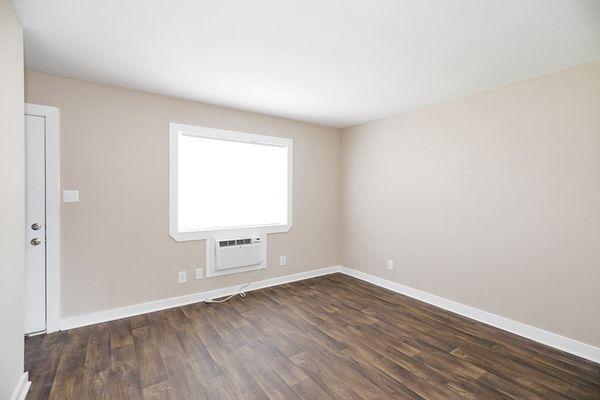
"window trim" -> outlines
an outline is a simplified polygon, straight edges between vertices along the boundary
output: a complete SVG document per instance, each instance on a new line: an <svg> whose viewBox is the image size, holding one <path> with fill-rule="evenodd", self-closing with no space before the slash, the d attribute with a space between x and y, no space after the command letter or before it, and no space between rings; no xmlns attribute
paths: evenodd
<svg viewBox="0 0 600 400"><path fill-rule="evenodd" d="M260 234L289 232L293 224L293 139L280 137L260 135L236 131L204 127L171 122L169 126L169 235L177 241L183 241L202 240L220 235L243 234ZM214 230L178 231L178 138L181 133L201 137L240 142L253 143L286 147L288 151L288 179L287 224L267 225L245 226Z"/></svg>

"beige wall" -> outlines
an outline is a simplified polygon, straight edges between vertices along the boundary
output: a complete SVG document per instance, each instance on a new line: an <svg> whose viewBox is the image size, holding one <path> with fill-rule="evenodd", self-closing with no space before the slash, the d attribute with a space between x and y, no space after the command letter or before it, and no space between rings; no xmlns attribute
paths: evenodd
<svg viewBox="0 0 600 400"><path fill-rule="evenodd" d="M432 106L343 130L343 264L419 289L594 345L600 346L600 167L600 63L593 63L461 99ZM396 271L386 271L386 258L396 259Z"/></svg>
<svg viewBox="0 0 600 400"><path fill-rule="evenodd" d="M26 75L26 101L61 108L62 189L81 189L81 203L62 205L62 312L65 317L242 283L250 274L238 274L176 284L177 271L204 267L204 241L177 243L168 236L168 123L172 121L295 138L294 227L290 233L269 235L269 267L261 279L322 267L339 263L597 346L600 342L600 322L594 316L600 303L600 220L600 122L600 63L594 63L344 130L341 136L339 131L293 121L32 72ZM396 270L390 273L385 267L387 257L396 259ZM288 255L289 267L279 267L277 261L280 254Z"/></svg>
<svg viewBox="0 0 600 400"><path fill-rule="evenodd" d="M23 50L22 27L8 0L0 0L0 228L0 319L1 323L0 334L0 399L10 398L23 372L23 334L24 330L23 307L24 263L25 236L24 229L25 220L24 199L24 117L23 94Z"/></svg>
<svg viewBox="0 0 600 400"><path fill-rule="evenodd" d="M294 138L294 225L289 233L268 235L268 270L262 271L259 280L338 264L341 256L339 235L340 131L283 119L202 104L105 85L96 84L28 71L26 75L26 102L60 107L61 117L61 183L63 189L79 189L81 202L62 204L62 316L66 317L242 283L249 278L250 272L198 280L193 280L193 269L205 266L204 241L176 242L168 235L168 126L170 121L270 135ZM178 270L188 270L188 284L177 284ZM288 266L279 267L279 255L288 255Z"/></svg>

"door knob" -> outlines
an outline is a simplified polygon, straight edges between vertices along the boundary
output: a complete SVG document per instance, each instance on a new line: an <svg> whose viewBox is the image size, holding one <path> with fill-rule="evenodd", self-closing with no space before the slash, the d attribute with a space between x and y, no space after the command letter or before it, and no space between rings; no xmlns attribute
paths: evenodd
<svg viewBox="0 0 600 400"><path fill-rule="evenodd" d="M37 246L37 245L41 244L41 240L38 238L33 238L30 243L35 246Z"/></svg>
<svg viewBox="0 0 600 400"><path fill-rule="evenodd" d="M31 225L31 229L35 230L39 230L41 227L42 226L38 223L35 223Z"/></svg>

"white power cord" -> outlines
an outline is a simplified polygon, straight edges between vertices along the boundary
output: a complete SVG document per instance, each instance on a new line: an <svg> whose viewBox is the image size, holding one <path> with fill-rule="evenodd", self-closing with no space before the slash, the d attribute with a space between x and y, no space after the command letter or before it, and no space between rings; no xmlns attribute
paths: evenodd
<svg viewBox="0 0 600 400"><path fill-rule="evenodd" d="M225 298L220 300L207 299L206 298L205 303L222 303L229 300L234 297L238 295L243 298L247 295L244 291L254 280L260 272L262 270L266 268L266 262L259 267L254 274L247 283L241 286L238 292L231 295Z"/></svg>

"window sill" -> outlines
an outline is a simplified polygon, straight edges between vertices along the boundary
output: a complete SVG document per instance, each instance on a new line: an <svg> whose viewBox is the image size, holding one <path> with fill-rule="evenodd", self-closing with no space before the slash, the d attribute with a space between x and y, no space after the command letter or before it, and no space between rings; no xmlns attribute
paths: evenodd
<svg viewBox="0 0 600 400"><path fill-rule="evenodd" d="M283 233L287 232L292 228L292 223L284 225L254 226L233 228L217 230L189 231L184 231L170 230L170 235L174 240L179 242L184 241L205 240L210 238L227 236L228 237L234 237L238 235L244 236L245 235L267 234L276 233Z"/></svg>

